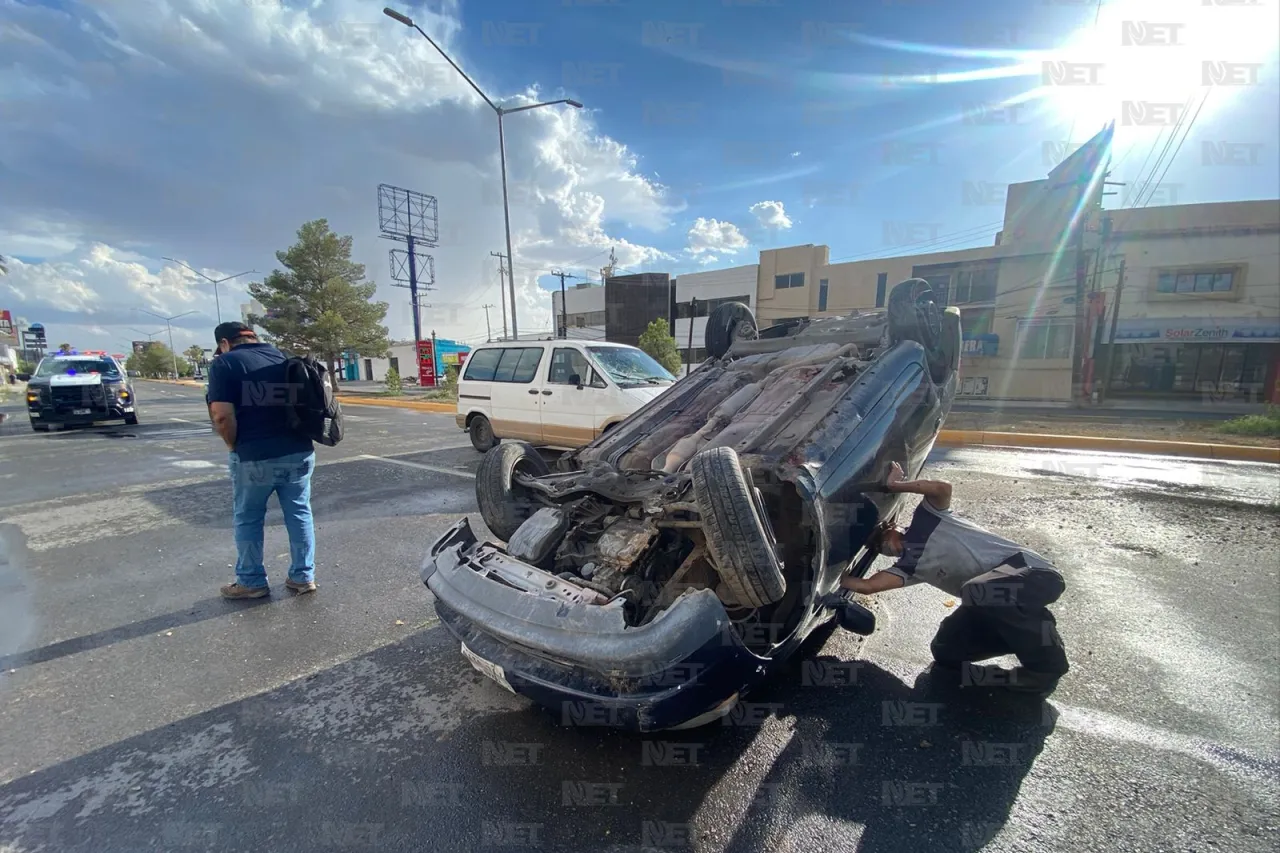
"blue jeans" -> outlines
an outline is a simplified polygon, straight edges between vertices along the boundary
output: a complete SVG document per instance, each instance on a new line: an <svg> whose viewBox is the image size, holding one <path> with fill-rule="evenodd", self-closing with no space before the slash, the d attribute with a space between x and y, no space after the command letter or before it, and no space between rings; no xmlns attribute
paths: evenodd
<svg viewBox="0 0 1280 853"><path fill-rule="evenodd" d="M310 499L311 476L315 466L315 452L298 453L265 460L241 460L234 451L229 456L229 468L233 487L235 540L238 554L235 568L237 583L246 588L266 587L268 583L263 559L265 514L268 500L273 492L278 496L290 542L291 562L287 578L299 584L314 581L314 530Z"/></svg>

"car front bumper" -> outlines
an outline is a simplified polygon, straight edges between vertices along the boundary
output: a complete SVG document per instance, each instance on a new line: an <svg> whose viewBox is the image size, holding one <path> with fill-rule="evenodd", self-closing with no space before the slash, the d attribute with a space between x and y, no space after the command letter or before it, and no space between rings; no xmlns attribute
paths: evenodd
<svg viewBox="0 0 1280 853"><path fill-rule="evenodd" d="M117 401L106 406L58 407L47 405L28 404L28 413L32 421L36 423L61 424L89 424L102 421L121 420L136 413L133 402Z"/></svg>
<svg viewBox="0 0 1280 853"><path fill-rule="evenodd" d="M688 593L645 626L626 626L621 605L575 604L551 596L541 597L490 579L484 572L498 563L553 580L553 576L511 558L491 544L479 544L465 518L438 540L425 559L420 574L436 599L436 611L445 627L461 642L463 655L479 670L503 686L554 711L565 725L604 726L646 731L691 727L712 721L731 712L739 696L765 677L771 662L752 653L740 641L719 599L709 589Z"/></svg>

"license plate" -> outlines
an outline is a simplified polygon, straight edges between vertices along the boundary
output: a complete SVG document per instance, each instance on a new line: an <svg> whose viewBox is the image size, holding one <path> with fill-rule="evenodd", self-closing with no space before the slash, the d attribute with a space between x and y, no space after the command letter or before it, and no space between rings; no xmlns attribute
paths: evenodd
<svg viewBox="0 0 1280 853"><path fill-rule="evenodd" d="M497 665L481 658L469 649L465 644L461 644L461 651L475 669L496 682L509 692L516 693L506 679L503 669Z"/></svg>
<svg viewBox="0 0 1280 853"><path fill-rule="evenodd" d="M74 415L88 415L92 413L92 409L83 408L85 409L74 409L73 412Z"/></svg>

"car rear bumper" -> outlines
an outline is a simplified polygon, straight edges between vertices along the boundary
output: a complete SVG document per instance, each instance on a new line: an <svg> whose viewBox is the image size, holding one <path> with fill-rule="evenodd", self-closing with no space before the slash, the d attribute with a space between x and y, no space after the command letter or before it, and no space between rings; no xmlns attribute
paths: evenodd
<svg viewBox="0 0 1280 853"><path fill-rule="evenodd" d="M463 652L476 668L512 691L554 710L564 724L617 727L650 732L708 722L731 711L738 697L765 676L770 662L743 647L716 595L708 590L688 593L647 625L627 627L620 605L576 604L519 590L481 575L486 566L503 561L540 574L539 570L516 561L492 545L478 543L465 518L439 539L423 561L422 578L437 600L435 609L445 627L462 642Z"/></svg>

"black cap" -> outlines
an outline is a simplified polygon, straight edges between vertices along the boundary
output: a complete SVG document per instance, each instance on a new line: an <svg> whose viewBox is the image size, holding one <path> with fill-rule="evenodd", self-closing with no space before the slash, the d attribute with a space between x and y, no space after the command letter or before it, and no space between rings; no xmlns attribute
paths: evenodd
<svg viewBox="0 0 1280 853"><path fill-rule="evenodd" d="M257 336L252 328L240 322L232 321L219 324L214 330L215 340L215 347L219 345L222 340L227 340L232 343L237 339L243 336Z"/></svg>

